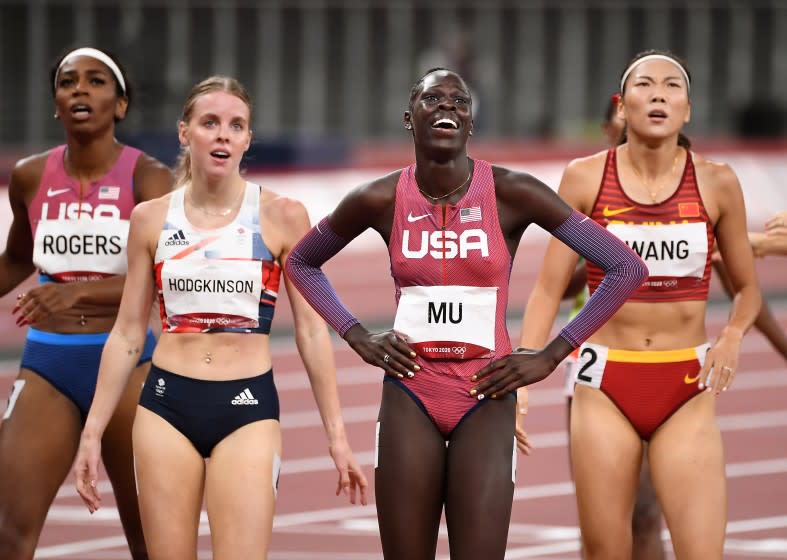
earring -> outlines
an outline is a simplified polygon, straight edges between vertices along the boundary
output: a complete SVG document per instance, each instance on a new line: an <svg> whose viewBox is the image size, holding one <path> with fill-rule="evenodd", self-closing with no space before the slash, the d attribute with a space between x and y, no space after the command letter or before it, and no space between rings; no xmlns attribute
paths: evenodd
<svg viewBox="0 0 787 560"><path fill-rule="evenodd" d="M59 115L56 111L53 116L54 119L57 120L59 119Z"/></svg>
<svg viewBox="0 0 787 560"><path fill-rule="evenodd" d="M406 123L405 126L406 129L408 130L412 130L412 124L410 123Z"/></svg>
<svg viewBox="0 0 787 560"><path fill-rule="evenodd" d="M473 131L472 129L469 131L469 135L471 136L473 135Z"/></svg>

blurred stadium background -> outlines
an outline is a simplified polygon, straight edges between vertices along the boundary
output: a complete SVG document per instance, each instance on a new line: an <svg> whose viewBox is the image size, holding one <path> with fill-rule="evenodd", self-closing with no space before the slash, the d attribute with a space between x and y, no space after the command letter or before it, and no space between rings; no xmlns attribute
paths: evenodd
<svg viewBox="0 0 787 560"><path fill-rule="evenodd" d="M411 162L413 147L401 124L411 85L429 67L446 66L461 72L473 90L476 132L470 145L470 155L530 172L556 189L563 168L570 159L604 148L599 124L609 96L616 91L621 70L633 55L648 48L669 49L685 58L692 74L692 119L686 131L699 153L732 164L744 187L750 230L761 230L766 218L787 205L787 0L697 0L648 2L636 0L138 0L0 0L0 215L0 250L4 248L10 220L6 183L16 160L64 141L61 126L53 117L49 68L60 53L87 44L115 53L127 68L135 91L130 113L118 130L119 138L171 164L177 155L176 125L186 93L197 80L216 73L236 76L249 88L256 105L253 121L254 143L244 162L249 178L306 204L313 221L328 213L346 190ZM340 292L364 322L390 326L394 306L385 248L376 235L366 234L326 267ZM510 313L512 336L518 337L521 314L545 247L543 231L527 231L513 271ZM757 261L763 289L784 325L787 318L787 261L772 258ZM7 376L13 375L25 333L10 320L14 293L0 299L0 358ZM283 297L274 328L286 346L292 320ZM712 306L721 317L728 303L714 282Z"/></svg>

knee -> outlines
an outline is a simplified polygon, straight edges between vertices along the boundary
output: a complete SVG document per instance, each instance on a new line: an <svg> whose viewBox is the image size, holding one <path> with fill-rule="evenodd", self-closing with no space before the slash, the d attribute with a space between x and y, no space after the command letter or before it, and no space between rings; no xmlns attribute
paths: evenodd
<svg viewBox="0 0 787 560"><path fill-rule="evenodd" d="M6 560L23 559L32 558L33 556L38 535L33 527L20 523L6 515L0 514L0 558Z"/></svg>
<svg viewBox="0 0 787 560"><path fill-rule="evenodd" d="M631 560L631 543L629 534L629 543L627 547L621 538L613 539L597 539L589 538L583 534L582 537L582 556L584 560Z"/></svg>

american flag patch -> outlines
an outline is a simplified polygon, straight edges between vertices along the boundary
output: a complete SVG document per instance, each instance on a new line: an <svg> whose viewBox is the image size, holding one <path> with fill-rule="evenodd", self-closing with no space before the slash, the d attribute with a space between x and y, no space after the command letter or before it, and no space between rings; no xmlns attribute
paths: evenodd
<svg viewBox="0 0 787 560"><path fill-rule="evenodd" d="M119 199L120 191L120 186L100 186L98 194L98 199L105 200L115 200Z"/></svg>
<svg viewBox="0 0 787 560"><path fill-rule="evenodd" d="M460 223L474 222L482 220L481 209L478 205L477 207L465 208L460 209Z"/></svg>

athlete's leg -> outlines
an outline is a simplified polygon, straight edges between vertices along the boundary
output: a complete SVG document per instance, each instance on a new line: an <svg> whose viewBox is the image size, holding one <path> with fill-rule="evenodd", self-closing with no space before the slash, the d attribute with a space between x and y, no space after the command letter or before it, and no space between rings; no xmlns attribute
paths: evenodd
<svg viewBox="0 0 787 560"><path fill-rule="evenodd" d="M572 401L570 437L572 468L575 482L583 550L585 559L626 560L631 559L631 523L635 496L640 469L642 450L641 440L629 421L602 391L577 384Z"/></svg>
<svg viewBox="0 0 787 560"><path fill-rule="evenodd" d="M228 560L240 558L251 560L264 560L267 556L271 535L275 502L275 486L278 481L278 467L281 454L281 432L278 420L261 420L241 427L222 440L213 450L208 464L206 480L206 500L211 532L214 560Z"/></svg>
<svg viewBox="0 0 787 560"><path fill-rule="evenodd" d="M633 541L632 560L663 560L665 556L661 538L661 512L651 479L646 443L640 474L632 521L632 535Z"/></svg>
<svg viewBox="0 0 787 560"><path fill-rule="evenodd" d="M707 392L691 399L670 417L652 436L648 450L652 479L669 528L676 557L682 560L713 560L722 558L727 515L726 480L721 436L715 417L715 397Z"/></svg>
<svg viewBox="0 0 787 560"><path fill-rule="evenodd" d="M136 412L132 433L141 517L149 556L153 560L166 559L197 560L197 534L202 501L205 470L205 461L187 438L156 413L140 406Z"/></svg>
<svg viewBox="0 0 787 560"><path fill-rule="evenodd" d="M444 438L431 420L415 401L398 386L387 381L383 385L379 423L379 440L375 476L375 492L378 520L384 557L391 560L434 560L439 526L444 496L445 464L446 449ZM513 413L509 419L513 430Z"/></svg>
<svg viewBox="0 0 787 560"><path fill-rule="evenodd" d="M514 436L515 398L504 398L487 402L468 415L453 431L448 449L445 504L451 560L469 560L483 558L492 560L504 558L510 521L514 486L514 461L516 450Z"/></svg>
<svg viewBox="0 0 787 560"><path fill-rule="evenodd" d="M23 368L14 385L5 418L0 425L0 558L7 560L32 559L37 542L49 508L58 490L69 471L77 449L81 427L81 416L75 404L40 376Z"/></svg>
<svg viewBox="0 0 787 560"><path fill-rule="evenodd" d="M132 426L142 386L150 366L149 362L136 367L102 438L102 456L105 468L112 485L120 517L133 559L140 560L147 558L145 543L139 511L134 471L134 459L132 449Z"/></svg>

